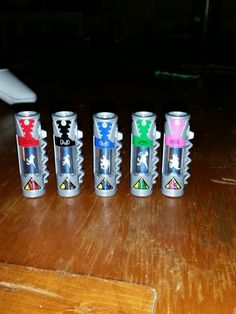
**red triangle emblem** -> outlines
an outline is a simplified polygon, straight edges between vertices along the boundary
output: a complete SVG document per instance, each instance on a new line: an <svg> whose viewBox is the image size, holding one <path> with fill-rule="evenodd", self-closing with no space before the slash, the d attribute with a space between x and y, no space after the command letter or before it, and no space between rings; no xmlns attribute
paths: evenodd
<svg viewBox="0 0 236 314"><path fill-rule="evenodd" d="M36 181L32 178L30 178L28 182L25 186L24 189L27 190L37 190L41 189L41 188Z"/></svg>

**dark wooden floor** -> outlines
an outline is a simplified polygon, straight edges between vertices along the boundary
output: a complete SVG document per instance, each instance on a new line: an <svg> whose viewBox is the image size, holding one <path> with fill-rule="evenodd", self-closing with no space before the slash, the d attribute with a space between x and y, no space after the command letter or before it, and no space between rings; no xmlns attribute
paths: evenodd
<svg viewBox="0 0 236 314"><path fill-rule="evenodd" d="M38 95L38 103L36 108L40 111L44 127L48 132L48 149L50 176L45 196L32 200L23 198L20 190L12 109L5 104L0 103L0 128L1 132L0 157L0 258L1 262L88 275L146 285L155 289L158 297L156 313L199 313L234 314L236 310L236 119L235 111L236 87L236 78L233 74L216 75L204 74L198 79L190 80L172 79L168 78L144 80L138 74L134 79L107 79L86 81L59 77L55 78L30 77L29 82ZM160 177L151 197L139 198L129 195L129 161L130 113L140 110L153 110L157 115L157 128L162 131L164 113L169 110L185 110L191 114L191 128L195 133L191 155L192 161L190 168L191 176L183 197L175 199L165 197L160 194ZM83 148L85 177L80 195L71 199L60 198L56 192L51 130L50 111L61 108L71 108L77 112L80 126L84 133L84 144ZM92 113L105 110L114 111L118 114L120 130L124 133L122 156L122 179L116 195L110 198L100 198L93 192L92 161Z"/></svg>

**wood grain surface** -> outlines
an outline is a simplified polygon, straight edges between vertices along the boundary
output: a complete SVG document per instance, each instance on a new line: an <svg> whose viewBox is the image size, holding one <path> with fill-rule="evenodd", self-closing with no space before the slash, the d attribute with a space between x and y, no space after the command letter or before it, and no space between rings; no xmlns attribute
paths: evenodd
<svg viewBox="0 0 236 314"><path fill-rule="evenodd" d="M235 314L236 310L236 121L234 110L236 92L234 81L218 81L213 84L209 78L202 82L157 81L151 84L109 83L89 88L55 82L37 82L32 87L40 94L38 107L45 127L48 132L48 149L50 176L45 196L37 199L23 199L20 189L15 140L15 132L11 108L0 103L1 123L0 168L1 177L0 184L0 260L5 263L10 263L122 281L149 286L155 290L158 296L156 313L160 314L174 313ZM174 108L188 111L191 115L191 128L195 133L191 155L192 161L190 168L191 176L182 198L167 198L160 194L160 176L151 196L146 198L136 198L129 193L129 165L130 113L136 110L153 110L157 115L158 129L162 131L164 111ZM69 94L73 103L74 109L77 113L80 126L84 133L84 144L83 148L85 176L80 195L69 199L59 197L56 192L55 176L51 134L50 105L60 100L66 103ZM116 196L109 198L103 198L96 196L93 190L92 161L92 113L109 109L118 113L120 130L124 133L122 156L122 178Z"/></svg>
<svg viewBox="0 0 236 314"><path fill-rule="evenodd" d="M154 290L144 286L121 282L95 278L88 276L74 275L63 272L48 271L39 269L0 263L0 312L4 314L17 313L77 313L112 314L125 313L129 314L142 313L155 313L156 295Z"/></svg>

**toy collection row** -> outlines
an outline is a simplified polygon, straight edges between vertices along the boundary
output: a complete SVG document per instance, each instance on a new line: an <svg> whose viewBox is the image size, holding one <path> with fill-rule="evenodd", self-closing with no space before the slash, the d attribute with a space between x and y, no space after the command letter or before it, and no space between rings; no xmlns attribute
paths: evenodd
<svg viewBox="0 0 236 314"><path fill-rule="evenodd" d="M42 196L45 192L45 185L48 180L49 173L47 168L46 141L47 134L41 127L39 113L34 111L22 111L15 114L17 148L23 196L31 198ZM84 174L82 167L83 161L82 150L82 132L78 130L76 113L69 111L60 111L52 114L55 167L58 194L63 197L72 197L79 194ZM190 141L195 136L190 130L189 122L190 114L179 111L166 112L165 118L161 180L161 193L167 196L174 197L182 196L184 192L184 187L190 175L188 171L190 160L189 156L192 145ZM158 176L157 169L160 132L156 130L156 116L153 112L141 111L132 114L130 170L130 188L131 194L141 197L152 195L152 190ZM93 116L93 161L94 189L97 195L105 197L114 195L117 190L117 185L120 181L121 173L120 169L121 159L120 155L122 135L118 130L118 116L111 112L99 112Z"/></svg>

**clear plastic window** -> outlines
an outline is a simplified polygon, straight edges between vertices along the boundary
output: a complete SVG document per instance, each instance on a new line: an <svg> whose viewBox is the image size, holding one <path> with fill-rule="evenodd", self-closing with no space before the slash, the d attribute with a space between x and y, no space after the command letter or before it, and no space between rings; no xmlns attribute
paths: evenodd
<svg viewBox="0 0 236 314"><path fill-rule="evenodd" d="M186 149L182 148L177 148L166 146L165 145L164 160L164 165L163 163L164 169L163 168L164 172L165 175L169 175L171 173L175 173L179 175L183 173L184 169L183 170L184 159L183 161L184 151Z"/></svg>
<svg viewBox="0 0 236 314"><path fill-rule="evenodd" d="M76 150L74 146L62 147L56 146L57 162L57 171L59 175L67 173L72 175L75 174L77 168L76 167Z"/></svg>
<svg viewBox="0 0 236 314"><path fill-rule="evenodd" d="M142 173L146 174L151 173L151 169L152 165L151 166L152 156L152 149L149 147L133 147L132 164L132 173Z"/></svg>
<svg viewBox="0 0 236 314"><path fill-rule="evenodd" d="M19 148L21 159L21 173L26 174L37 174L41 173L41 169L40 150L41 149L40 146L30 147L25 147L19 146Z"/></svg>
<svg viewBox="0 0 236 314"><path fill-rule="evenodd" d="M104 174L113 175L114 170L113 170L115 165L114 158L114 149L102 149L96 148L95 151L95 172L97 175Z"/></svg>

